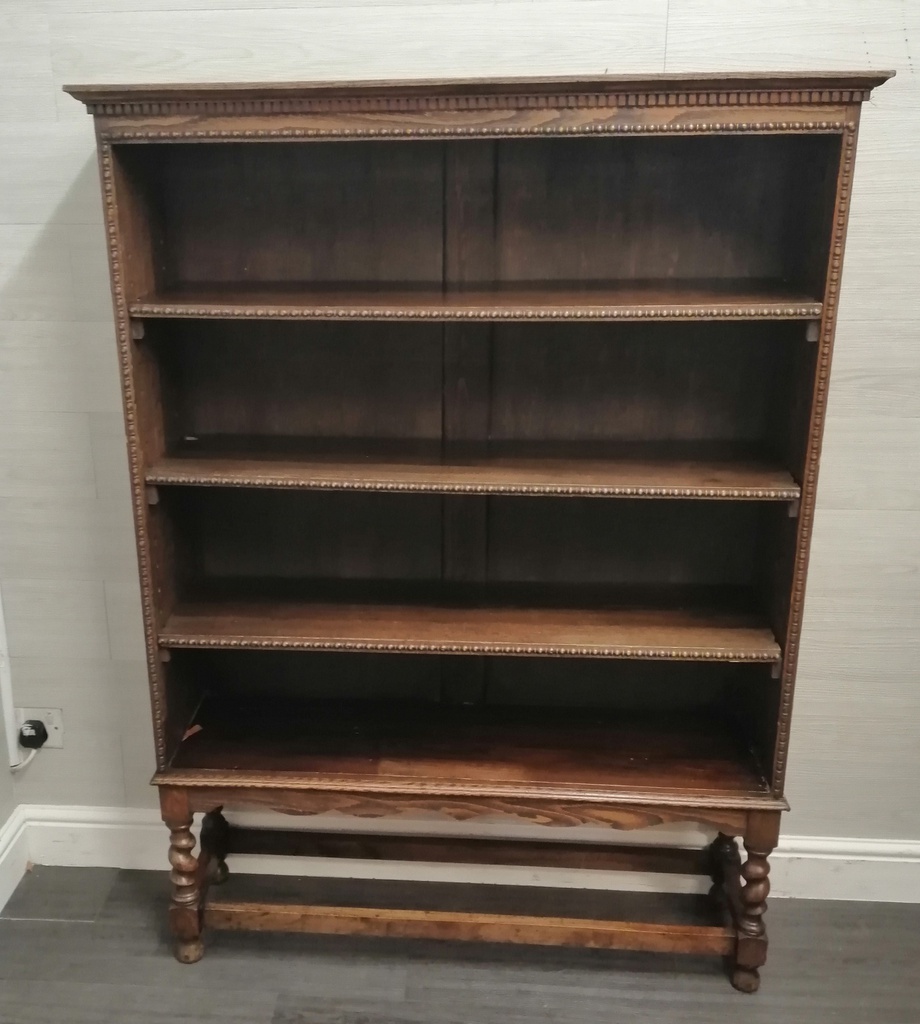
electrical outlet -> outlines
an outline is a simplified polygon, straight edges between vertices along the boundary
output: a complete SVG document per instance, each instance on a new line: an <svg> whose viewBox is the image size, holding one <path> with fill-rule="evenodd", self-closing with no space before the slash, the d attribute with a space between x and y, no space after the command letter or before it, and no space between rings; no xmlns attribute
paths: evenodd
<svg viewBox="0 0 920 1024"><path fill-rule="evenodd" d="M48 739L42 749L55 748L63 748L63 715L61 709L36 708L16 708L16 717L17 731L26 720L38 719L44 723L48 733Z"/></svg>

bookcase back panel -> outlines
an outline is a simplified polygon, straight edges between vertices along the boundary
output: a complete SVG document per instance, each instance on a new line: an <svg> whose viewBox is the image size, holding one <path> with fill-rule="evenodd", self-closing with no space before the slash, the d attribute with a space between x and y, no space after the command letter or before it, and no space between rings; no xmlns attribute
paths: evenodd
<svg viewBox="0 0 920 1024"><path fill-rule="evenodd" d="M401 584L438 584L446 574L446 530L461 530L460 523L485 524L477 553L482 569L477 581L484 585L526 585L529 591L573 589L576 602L579 586L596 599L614 598L622 588L659 589L666 604L673 604L684 588L739 588L748 593L748 604L763 577L774 517L769 508L756 502L656 501L559 498L448 497L429 495L299 492L211 487L180 489L166 496L184 552L189 587L238 589L256 583L268 596L282 596L301 587L306 596L317 583L354 580L359 594L367 581L390 581L396 588L379 596L400 596Z"/></svg>
<svg viewBox="0 0 920 1024"><path fill-rule="evenodd" d="M442 269L443 148L439 143L408 147L386 142L365 143L248 145L244 144L151 146L131 155L149 189L151 211L160 241L159 285L225 282L440 282Z"/></svg>
<svg viewBox="0 0 920 1024"><path fill-rule="evenodd" d="M556 442L578 443L564 454L584 458L624 445L695 443L702 456L707 445L790 459L792 470L801 463L801 420L807 409L814 354L799 323L555 324L440 325L434 324L175 320L151 323L144 348L156 352L160 363L167 443L170 450L255 452L281 455L320 440L328 454L353 451L359 441L434 442L428 453L437 460L439 441L518 445L518 453Z"/></svg>
<svg viewBox="0 0 920 1024"><path fill-rule="evenodd" d="M119 165L144 203L154 249L155 288L276 284L499 287L503 284L552 282L584 287L606 283L683 280L779 283L821 298L839 140L831 135L774 134L697 137L564 138L396 142L387 141L158 144L116 147Z"/></svg>
<svg viewBox="0 0 920 1024"><path fill-rule="evenodd" d="M474 773L495 782L512 770L523 774L534 758L545 771L556 767L569 777L582 777L599 755L590 740L598 728L608 757L624 759L624 781L676 767L689 775L701 771L708 758L723 759L752 778L763 778L771 758L772 732L756 733L745 710L777 689L768 667L538 658L482 658L482 685L474 698L455 705L450 687L462 658L419 655L265 652L185 651L175 653L171 669L176 678L194 680L205 701L197 719L206 726L202 765L223 768L222 759L251 757L254 751L303 767L316 758L339 758L339 771L374 774L377 757L406 755L398 734L417 721L425 735L414 738L414 770L426 762L417 744L431 748L425 771L459 779ZM575 722L575 745L571 751L547 742L555 730L571 728ZM191 745L177 754L180 763L201 754ZM489 733L498 726L503 743L500 753ZM383 733L375 736L374 722L383 725Z"/></svg>
<svg viewBox="0 0 920 1024"><path fill-rule="evenodd" d="M757 503L622 500L614 502L575 498L554 500L490 499L488 518L488 578L493 581L656 587L710 586L753 587L758 582L770 510Z"/></svg>
<svg viewBox="0 0 920 1024"><path fill-rule="evenodd" d="M356 438L439 439L442 420L442 327L437 324L296 323L213 321L191 322L173 321L151 325L151 337L163 360L167 407L174 425L173 445L190 436L202 439L237 438L241 443L283 450L285 439Z"/></svg>
<svg viewBox="0 0 920 1024"><path fill-rule="evenodd" d="M775 418L783 415L791 349L803 343L800 324L706 323L679 324L498 325L494 331L491 377L491 438L498 440L554 440L647 442L695 440L735 443L768 448Z"/></svg>
<svg viewBox="0 0 920 1024"><path fill-rule="evenodd" d="M731 664L707 664L526 657L484 657L485 682L477 701L497 705L544 707L610 707L630 711L719 705L728 713L735 698L729 695L743 688L769 686L769 667ZM355 652L179 651L174 654L176 671L192 673L209 692L237 698L262 697L268 701L311 700L360 700L393 698L416 701L439 701L445 698L441 682L470 659L458 656L381 654Z"/></svg>
<svg viewBox="0 0 920 1024"><path fill-rule="evenodd" d="M237 580L262 581L269 592L281 590L285 582L334 579L353 580L432 580L441 577L441 498L429 495L387 495L209 488L171 494L170 503L180 535L188 538L189 561L194 563L191 585Z"/></svg>
<svg viewBox="0 0 920 1024"><path fill-rule="evenodd" d="M440 699L440 683L443 659L439 656L420 654L409 656L335 652L217 651L179 651L174 654L174 671L180 675L196 678L204 690L221 697L247 699L259 698L271 703L316 700L370 700L390 698L409 701L436 701Z"/></svg>
<svg viewBox="0 0 920 1024"><path fill-rule="evenodd" d="M826 211L810 197L808 206L796 198L802 187L802 174L822 173L831 164L836 143L825 136L749 136L730 137L526 140L506 140L497 144L496 197L496 277L503 281L552 280L763 279L813 286L817 266L804 262Z"/></svg>

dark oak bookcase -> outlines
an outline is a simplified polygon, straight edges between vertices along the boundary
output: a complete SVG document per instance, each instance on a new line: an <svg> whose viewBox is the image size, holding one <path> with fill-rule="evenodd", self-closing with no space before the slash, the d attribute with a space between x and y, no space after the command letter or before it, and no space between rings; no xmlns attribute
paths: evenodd
<svg viewBox="0 0 920 1024"><path fill-rule="evenodd" d="M816 480L860 104L886 74L276 85L71 86L96 119L123 379L162 812L171 833L172 922L180 961L199 959L203 926L456 938L726 954L735 986L753 992L764 960L768 859L778 836ZM229 854L256 851L486 863L691 871L712 876L714 890L672 921L642 917L634 897L623 920L400 906L307 905L241 899L222 889ZM548 825L603 824L615 829L694 821L718 833L705 851L578 843L548 829L546 842L439 837L367 836L241 828L225 820L221 808L260 807L306 815L335 810L365 818L434 811L460 821L498 813ZM199 856L191 829L194 812L204 812Z"/></svg>

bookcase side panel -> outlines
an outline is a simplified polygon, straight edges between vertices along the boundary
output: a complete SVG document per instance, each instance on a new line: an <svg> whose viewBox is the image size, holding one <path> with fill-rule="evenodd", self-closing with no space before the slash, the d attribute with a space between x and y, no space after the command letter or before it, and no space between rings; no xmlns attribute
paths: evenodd
<svg viewBox="0 0 920 1024"><path fill-rule="evenodd" d="M824 293L823 310L818 333L816 363L807 432L807 439L801 483L802 494L792 553L791 590L786 621L778 637L783 647L783 664L778 709L778 722L772 769L773 794L781 796L784 789L797 665L804 607L806 582L815 509L819 465L841 282L842 269L856 152L860 107L855 104L848 108L837 171L835 198L830 227L829 253Z"/></svg>
<svg viewBox="0 0 920 1024"><path fill-rule="evenodd" d="M186 708L171 716L167 678L168 668L160 658L157 631L170 609L174 592L171 571L172 538L166 520L156 506L156 494L145 487L144 472L149 459L161 456L165 447L159 371L149 352L143 350L143 325L128 318L129 296L140 294L152 285L155 273L150 211L145 206L145 199L109 143L99 139L99 158L122 388L143 615L157 765L161 770L167 763L171 750L178 742Z"/></svg>

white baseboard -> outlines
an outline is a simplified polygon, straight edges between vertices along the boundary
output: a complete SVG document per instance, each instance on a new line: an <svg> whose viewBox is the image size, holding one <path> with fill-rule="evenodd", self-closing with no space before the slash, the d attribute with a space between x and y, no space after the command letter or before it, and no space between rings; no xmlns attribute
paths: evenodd
<svg viewBox="0 0 920 1024"><path fill-rule="evenodd" d="M27 870L29 862L28 840L25 815L21 806L15 809L5 824L0 825L0 911L5 906Z"/></svg>
<svg viewBox="0 0 920 1024"><path fill-rule="evenodd" d="M166 870L167 833L155 810L41 805L20 805L0 832L0 904L2 908L30 863L64 866L94 866ZM784 836L771 859L772 897L920 903L920 841L880 840ZM640 873L433 864L239 855L230 864L233 871L251 873L453 881L591 888L689 892L706 891L708 879ZM701 832L673 829L624 834L628 841L674 845L703 838ZM339 828L345 831L387 831L386 824L323 818L322 828ZM400 833L443 834L443 827L431 822L398 823ZM278 820L246 815L246 820L278 825ZM589 836L594 842L606 834L593 830Z"/></svg>
<svg viewBox="0 0 920 1024"><path fill-rule="evenodd" d="M784 836L771 859L771 897L783 897L880 902L920 903L920 840L875 840L851 838Z"/></svg>

